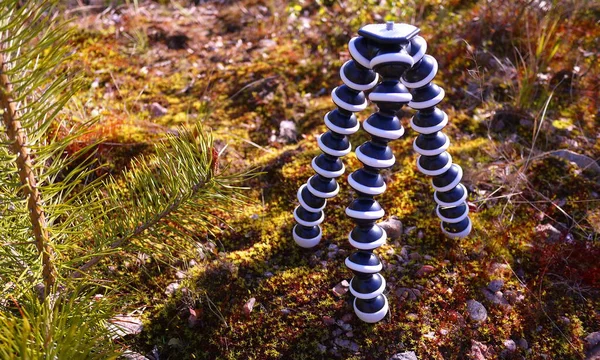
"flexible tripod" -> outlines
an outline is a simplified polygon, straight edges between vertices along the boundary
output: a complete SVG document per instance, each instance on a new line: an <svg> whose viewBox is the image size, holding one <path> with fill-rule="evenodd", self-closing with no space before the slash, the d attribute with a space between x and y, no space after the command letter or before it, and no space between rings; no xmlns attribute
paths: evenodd
<svg viewBox="0 0 600 360"><path fill-rule="evenodd" d="M355 149L355 154L364 166L348 175L348 182L358 195L346 208L346 214L357 224L348 236L350 244L358 250L345 259L345 264L355 274L349 285L354 299L354 311L361 320L371 323L380 321L388 313L388 301L383 293L387 283L379 273L383 265L373 250L385 244L387 233L375 223L384 216L384 211L374 197L384 193L386 185L379 171L394 166L395 158L388 143L401 137L405 132L396 114L405 104L418 111L410 121L411 128L420 134L413 143L414 150L418 153L417 166L420 172L433 177L434 199L437 204L436 213L441 220L441 230L452 238L466 237L471 231L466 188L461 183L462 169L454 163L448 151L450 140L440 131L449 123L446 113L436 107L445 96L443 89L432 83L438 69L437 60L426 54L427 42L418 35L420 29L411 25L388 22L384 24L369 24L359 30L359 36L350 40L348 48L352 58L341 67L340 75L344 84L334 89L331 96L337 108L325 115L324 120L328 130L318 138L318 144L323 153L314 158L311 164L316 173L298 191L299 206L293 211L297 224L293 230L293 238L299 246L307 248L317 246L322 236L320 225L324 219L325 200L335 196L340 191L336 179L346 171L340 158L352 151L348 136L359 130L359 124L354 113L366 109L368 102L364 92L372 89L367 99L376 104L378 111L370 115L363 123L363 128L372 138Z"/></svg>

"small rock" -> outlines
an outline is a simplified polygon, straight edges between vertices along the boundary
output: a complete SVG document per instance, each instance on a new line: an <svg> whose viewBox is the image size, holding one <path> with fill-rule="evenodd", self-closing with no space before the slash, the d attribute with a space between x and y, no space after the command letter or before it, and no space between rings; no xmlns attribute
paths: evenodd
<svg viewBox="0 0 600 360"><path fill-rule="evenodd" d="M291 312L291 310L287 308L282 308L280 311L282 315L286 316L290 314Z"/></svg>
<svg viewBox="0 0 600 360"><path fill-rule="evenodd" d="M405 288L399 288L396 292L396 293L400 299L410 301L414 301L421 297L421 291L417 289Z"/></svg>
<svg viewBox="0 0 600 360"><path fill-rule="evenodd" d="M343 280L343 281L337 284L332 290L335 295L340 297L347 293L349 286L349 284L347 280Z"/></svg>
<svg viewBox="0 0 600 360"><path fill-rule="evenodd" d="M168 342L168 346L170 347L177 348L181 348L183 347L183 343L180 339L176 338L171 338Z"/></svg>
<svg viewBox="0 0 600 360"><path fill-rule="evenodd" d="M417 314L413 313L409 313L406 315L406 319L410 321L416 321L420 318L419 317Z"/></svg>
<svg viewBox="0 0 600 360"><path fill-rule="evenodd" d="M507 339L509 340L505 340L503 343L506 349L512 352L512 351L516 351L517 346L515 342L511 339Z"/></svg>
<svg viewBox="0 0 600 360"><path fill-rule="evenodd" d="M416 356L415 352L411 351L407 352L405 352L396 354L392 356L389 360L418 360L417 356Z"/></svg>
<svg viewBox="0 0 600 360"><path fill-rule="evenodd" d="M324 324L330 326L336 323L335 319L330 316L326 316L326 315L322 317Z"/></svg>
<svg viewBox="0 0 600 360"><path fill-rule="evenodd" d="M264 273L263 276L267 278L273 277L275 275L272 272L268 271Z"/></svg>
<svg viewBox="0 0 600 360"><path fill-rule="evenodd" d="M109 323L107 327L113 339L124 337L128 335L136 335L142 332L143 328L142 320L131 316L117 315L108 321Z"/></svg>
<svg viewBox="0 0 600 360"><path fill-rule="evenodd" d="M421 259L421 258L420 254L416 252L413 252L408 255L408 256L410 260L414 260L417 261Z"/></svg>
<svg viewBox="0 0 600 360"><path fill-rule="evenodd" d="M559 319L560 322L564 325L568 325L572 322L571 321L568 317L564 316L560 316Z"/></svg>
<svg viewBox="0 0 600 360"><path fill-rule="evenodd" d="M342 320L337 320L336 323L342 330L346 331L350 331L352 330L352 326L351 325L346 323Z"/></svg>
<svg viewBox="0 0 600 360"><path fill-rule="evenodd" d="M121 358L123 359L130 360L149 360L147 357L139 353L134 352L129 350L128 350L121 354Z"/></svg>
<svg viewBox="0 0 600 360"><path fill-rule="evenodd" d="M481 290L483 294L487 300L494 304L504 306L510 306L509 302L504 298L502 292L498 291L497 292L493 292L486 288L485 288Z"/></svg>
<svg viewBox="0 0 600 360"><path fill-rule="evenodd" d="M435 269L433 266L429 265L424 265L414 274L418 277L423 277L428 274L434 271Z"/></svg>
<svg viewBox="0 0 600 360"><path fill-rule="evenodd" d="M500 279L494 279L496 280L492 280L488 285L488 289L494 293L500 290L501 290L504 285L504 281Z"/></svg>
<svg viewBox="0 0 600 360"><path fill-rule="evenodd" d="M508 290L504 292L504 298L506 298L511 305L513 305L522 301L526 298L524 296L520 291L518 292L510 290Z"/></svg>
<svg viewBox="0 0 600 360"><path fill-rule="evenodd" d="M167 114L168 111L167 108L166 108L162 106L158 103L157 102L153 102L150 106L150 112L152 117L155 118L161 117Z"/></svg>
<svg viewBox="0 0 600 360"><path fill-rule="evenodd" d="M524 350L527 350L528 348L528 343L526 339L522 338L520 339L518 339L516 343L518 347Z"/></svg>
<svg viewBox="0 0 600 360"><path fill-rule="evenodd" d="M535 227L535 229L536 233L541 234L545 237L547 242L551 243L555 243L561 239L562 234L560 231L550 224L541 224Z"/></svg>
<svg viewBox="0 0 600 360"><path fill-rule="evenodd" d="M522 118L519 123L522 127L530 129L533 128L534 124L535 123L531 120L527 118Z"/></svg>
<svg viewBox="0 0 600 360"><path fill-rule="evenodd" d="M488 350L488 346L487 346L480 342L473 340L471 340L472 346L471 344L470 358L476 360L484 360L492 358L489 355Z"/></svg>
<svg viewBox="0 0 600 360"><path fill-rule="evenodd" d="M296 142L297 138L297 132L295 122L287 120L280 121L279 130L279 134L277 138L278 142L286 144L289 143Z"/></svg>
<svg viewBox="0 0 600 360"><path fill-rule="evenodd" d="M467 308L468 314L470 319L476 322L482 322L486 320L487 318L487 311L483 305L479 302L475 300L468 300L467 303Z"/></svg>
<svg viewBox="0 0 600 360"><path fill-rule="evenodd" d="M340 338L336 338L334 341L335 344L343 348L347 349L351 351L356 352L359 350L359 346L356 343L349 340Z"/></svg>
<svg viewBox="0 0 600 360"><path fill-rule="evenodd" d="M417 228L416 226L408 226L410 227L405 227L404 232L407 235L409 235L413 233Z"/></svg>
<svg viewBox="0 0 600 360"><path fill-rule="evenodd" d="M418 230L417 234L417 238L419 239L423 239L424 238L424 234L423 230Z"/></svg>
<svg viewBox="0 0 600 360"><path fill-rule="evenodd" d="M327 351L327 347L324 345L320 343L318 343L317 346L318 351L322 353L325 353Z"/></svg>
<svg viewBox="0 0 600 360"><path fill-rule="evenodd" d="M259 42L259 46L264 49L268 49L277 46L277 44L274 40L264 38L266 39L261 39Z"/></svg>
<svg viewBox="0 0 600 360"><path fill-rule="evenodd" d="M174 294L180 287L180 284L178 283L172 283L168 285L167 286L164 291L165 294L169 296Z"/></svg>
<svg viewBox="0 0 600 360"><path fill-rule="evenodd" d="M256 301L257 300L253 297L252 297L245 303L243 307L244 313L248 316L252 311Z"/></svg>
<svg viewBox="0 0 600 360"><path fill-rule="evenodd" d="M594 347L599 344L600 344L600 331L596 332L591 333L585 337L586 347L586 348L590 349Z"/></svg>
<svg viewBox="0 0 600 360"><path fill-rule="evenodd" d="M551 155L565 159L570 162L574 163L582 169L587 169L595 173L600 175L600 165L592 158L585 155L579 154L570 150L563 149L561 150L552 151Z"/></svg>
<svg viewBox="0 0 600 360"><path fill-rule="evenodd" d="M403 226L401 221L395 216L391 216L386 220L377 224L384 230L385 230L387 235L388 239L392 240L399 239L403 232Z"/></svg>
<svg viewBox="0 0 600 360"><path fill-rule="evenodd" d="M342 316L342 321L346 322L346 323L351 321L353 318L354 317L352 313L348 313Z"/></svg>
<svg viewBox="0 0 600 360"><path fill-rule="evenodd" d="M185 278L186 276L186 274L185 273L181 271L177 271L175 275L176 278L180 280Z"/></svg>

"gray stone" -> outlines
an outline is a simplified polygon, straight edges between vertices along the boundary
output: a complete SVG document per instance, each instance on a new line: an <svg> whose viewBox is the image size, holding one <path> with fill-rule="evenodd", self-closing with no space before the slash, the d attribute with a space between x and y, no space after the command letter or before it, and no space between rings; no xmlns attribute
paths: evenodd
<svg viewBox="0 0 600 360"><path fill-rule="evenodd" d="M417 356L416 356L415 352L411 351L409 351L407 352L399 353L392 356L389 360L418 360Z"/></svg>
<svg viewBox="0 0 600 360"><path fill-rule="evenodd" d="M592 158L585 155L579 154L569 150L561 149L561 150L552 151L551 155L565 159L570 162L574 163L583 170L585 169L590 170L599 175L600 175L600 165Z"/></svg>
<svg viewBox="0 0 600 360"><path fill-rule="evenodd" d="M136 335L142 332L143 328L142 320L131 316L121 315L117 315L108 321L107 329L111 333L111 337L114 339L121 337L124 337L128 335Z"/></svg>
<svg viewBox="0 0 600 360"><path fill-rule="evenodd" d="M498 291L497 292L493 292L486 288L485 288L481 290L483 294L487 300L494 304L504 306L510 306L508 300L504 298L502 292Z"/></svg>
<svg viewBox="0 0 600 360"><path fill-rule="evenodd" d="M527 340L523 338L522 338L518 340L517 341L516 343L519 348L526 350L529 349Z"/></svg>
<svg viewBox="0 0 600 360"><path fill-rule="evenodd" d="M348 291L349 285L349 284L347 280L343 280L343 281L337 284L332 290L336 296L342 296Z"/></svg>
<svg viewBox="0 0 600 360"><path fill-rule="evenodd" d="M512 352L512 351L516 351L517 346L515 342L511 339L508 339L503 342L503 343L506 349Z"/></svg>
<svg viewBox="0 0 600 360"><path fill-rule="evenodd" d="M168 295L172 295L180 288L180 284L178 283L172 283L168 285L167 286L164 291L165 294Z"/></svg>
<svg viewBox="0 0 600 360"><path fill-rule="evenodd" d="M391 216L386 220L377 224L384 230L385 230L387 235L388 239L392 240L399 239L403 232L403 226L401 221L395 216Z"/></svg>
<svg viewBox="0 0 600 360"><path fill-rule="evenodd" d="M585 338L586 346L587 348L591 348L599 344L600 344L600 331L596 332L595 332L588 334Z"/></svg>
<svg viewBox="0 0 600 360"><path fill-rule="evenodd" d="M494 293L500 290L501 290L504 285L504 281L500 279L494 279L496 280L492 280L488 285L488 289Z"/></svg>
<svg viewBox="0 0 600 360"><path fill-rule="evenodd" d="M157 102L153 102L150 106L150 112L152 117L156 118L161 117L167 114L168 111L167 108L166 108L162 106L158 103Z"/></svg>
<svg viewBox="0 0 600 360"><path fill-rule="evenodd" d="M280 122L279 130L279 134L277 138L278 141L285 144L295 142L297 139L297 132L295 122L288 120L284 120Z"/></svg>
<svg viewBox="0 0 600 360"><path fill-rule="evenodd" d="M468 300L467 303L467 308L468 314L470 319L476 322L482 322L486 320L487 318L487 311L483 305L479 302L475 300Z"/></svg>
<svg viewBox="0 0 600 360"><path fill-rule="evenodd" d="M130 360L147 360L149 359L145 356L141 354L128 350L121 354L121 358L123 359Z"/></svg>
<svg viewBox="0 0 600 360"><path fill-rule="evenodd" d="M488 348L488 346L480 342L476 341L472 339L471 341L471 345L470 358L476 360L485 360L490 359L490 355Z"/></svg>
<svg viewBox="0 0 600 360"><path fill-rule="evenodd" d="M546 239L547 242L554 243L560 240L562 236L562 234L560 231L550 224L541 224L535 227L536 234L537 233L542 233Z"/></svg>

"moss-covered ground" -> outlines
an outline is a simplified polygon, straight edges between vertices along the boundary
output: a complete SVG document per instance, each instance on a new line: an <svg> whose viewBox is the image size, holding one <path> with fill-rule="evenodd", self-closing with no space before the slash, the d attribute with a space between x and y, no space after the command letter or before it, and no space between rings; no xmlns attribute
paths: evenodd
<svg viewBox="0 0 600 360"><path fill-rule="evenodd" d="M69 65L85 79L72 110L73 121L99 115L101 124L87 136L105 139L98 151L107 171L117 175L133 156L149 150L148 145L180 126L201 122L213 132L229 171L254 169L262 173L247 184L248 206L222 214L221 234L193 234L200 250L195 258L185 255L179 263L165 264L151 256L138 256L136 265L128 261L103 264L119 279L114 286L127 311L142 312L146 326L142 334L122 345L144 354L156 350L162 359L385 359L403 351L414 351L420 359L477 359L478 342L488 347L482 358L584 359L584 336L600 329L600 174L551 154L563 148L596 160L600 158L598 49L600 8L591 1L543 2L503 1L317 1L241 0L188 5L178 1L165 6L152 2L115 6L92 13L89 7L71 9L76 33ZM328 93L340 83L338 69L349 57L345 45L361 25L388 20L412 23L419 26L441 68L435 81L446 90L447 98L440 106L449 114L452 159L463 167L474 228L471 236L457 241L444 237L439 228L429 180L417 171L411 144L416 134L408 129L409 111L402 119L407 135L391 144L398 162L386 173L387 191L378 199L388 214L397 216L404 225L403 235L377 250L384 261L391 311L384 321L374 325L362 324L353 313L348 294L338 297L331 288L351 276L343 261L352 250L346 238L353 225L343 213L353 194L344 177L340 178L341 195L328 202L321 245L307 251L296 246L291 237L297 189L312 175L310 159L319 153L315 137L326 130L321 117L334 107ZM484 304L488 312L488 320L477 324L469 319L465 303L472 298ZM504 280L502 305L488 301L481 290L495 279ZM279 122L290 119L297 125L297 141L287 142L279 137ZM348 172L361 166L353 153L344 159ZM368 138L362 130L351 138L354 147ZM506 352L506 339L528 344ZM169 283L182 285L172 296L164 293ZM252 298L256 301L251 312L245 304Z"/></svg>

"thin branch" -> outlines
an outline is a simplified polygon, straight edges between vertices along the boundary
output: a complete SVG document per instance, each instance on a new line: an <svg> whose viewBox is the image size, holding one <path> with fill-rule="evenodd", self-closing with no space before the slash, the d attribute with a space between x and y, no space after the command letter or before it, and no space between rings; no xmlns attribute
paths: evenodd
<svg viewBox="0 0 600 360"><path fill-rule="evenodd" d="M17 156L16 160L18 169L19 176L24 194L27 199L30 220L32 224L35 242L38 253L42 255L43 277L45 288L45 296L49 293L56 282L57 276L57 272L54 261L55 256L54 251L50 243L47 228L45 214L41 204L43 203L40 192L37 187L37 180L32 169L32 155L27 143L27 137L19 119L16 104L13 100L13 96L12 85L6 74L6 65L4 61L4 56L0 52L0 104L3 111L3 119L9 141L12 142L12 150Z"/></svg>
<svg viewBox="0 0 600 360"><path fill-rule="evenodd" d="M116 240L109 245L109 250L113 250L128 244L132 240L150 228L157 224L179 208L187 196L181 195L172 203L159 213L146 222L137 226L131 233ZM96 265L107 254L100 254L93 257L70 274L70 278L83 278L84 272ZM209 177L198 182L192 187L190 197L192 197L211 180L211 174Z"/></svg>

